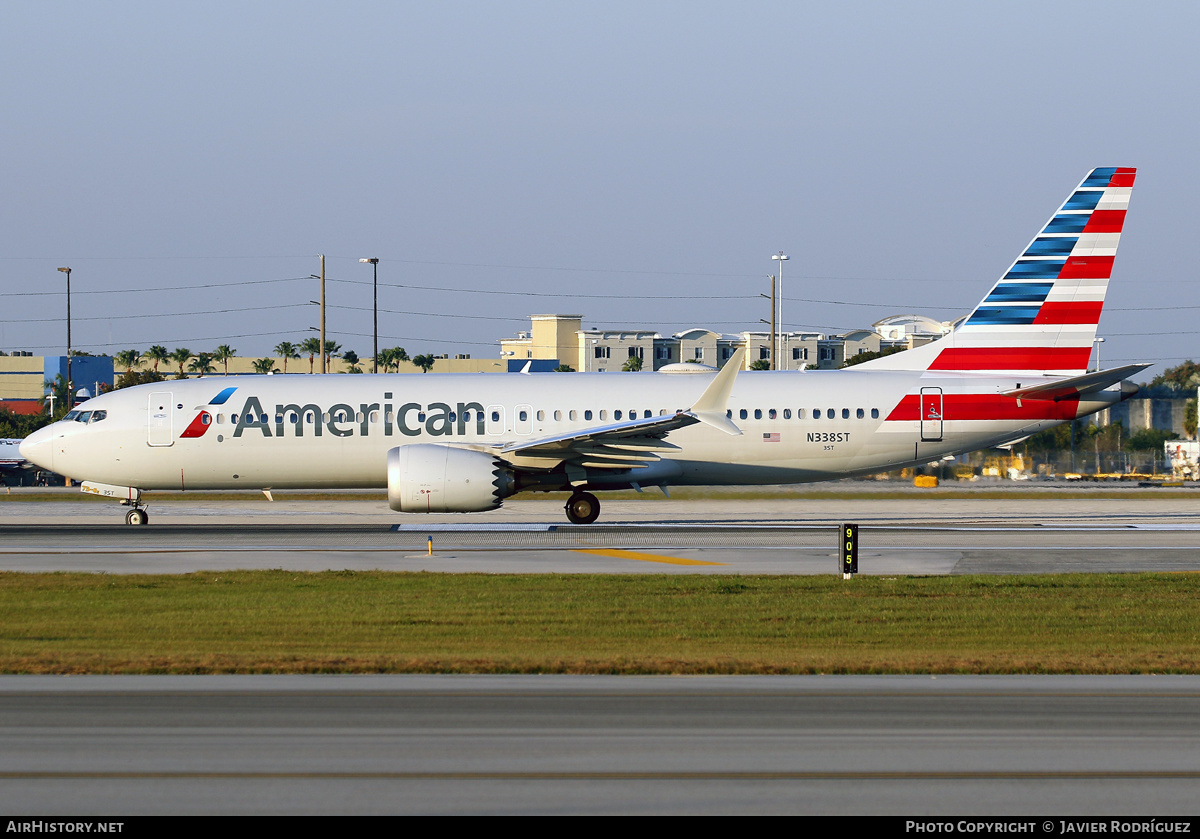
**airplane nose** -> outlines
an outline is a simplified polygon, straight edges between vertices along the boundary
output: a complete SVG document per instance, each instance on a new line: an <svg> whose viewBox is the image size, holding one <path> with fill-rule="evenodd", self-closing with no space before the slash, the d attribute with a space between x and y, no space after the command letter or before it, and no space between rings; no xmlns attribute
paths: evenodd
<svg viewBox="0 0 1200 839"><path fill-rule="evenodd" d="M19 454L26 460L48 471L53 471L54 449L53 440L58 434L50 427L45 427L26 437L19 445Z"/></svg>

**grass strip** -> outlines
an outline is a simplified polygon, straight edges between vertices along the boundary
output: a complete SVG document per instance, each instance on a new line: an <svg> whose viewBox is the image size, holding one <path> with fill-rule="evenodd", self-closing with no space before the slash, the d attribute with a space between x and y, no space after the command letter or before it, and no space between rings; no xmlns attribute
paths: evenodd
<svg viewBox="0 0 1200 839"><path fill-rule="evenodd" d="M464 575L374 572L299 573L280 571L199 572L186 575L0 574L0 673L575 673L618 674L990 673L1194 673L1200 670L1200 574L1158 574L860 578L679 575Z"/></svg>

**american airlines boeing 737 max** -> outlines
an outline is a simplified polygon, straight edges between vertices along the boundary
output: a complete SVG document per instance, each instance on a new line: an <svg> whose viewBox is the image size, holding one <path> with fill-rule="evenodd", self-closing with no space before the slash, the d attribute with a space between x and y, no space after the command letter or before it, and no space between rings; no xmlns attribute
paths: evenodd
<svg viewBox="0 0 1200 839"><path fill-rule="evenodd" d="M571 491L566 515L572 523L593 523L599 514L598 490L688 485L785 484L870 474L1010 442L1115 404L1137 392L1126 380L1149 364L1086 372L1136 170L1113 167L1090 172L972 313L953 332L927 345L837 371L743 372L743 349L717 373L361 375L252 376L171 381L106 393L24 440L19 453L39 466L83 481L83 491L122 500L130 524L146 524L140 493L156 489L387 488L390 508L406 513L471 512L493 509L517 491Z"/></svg>

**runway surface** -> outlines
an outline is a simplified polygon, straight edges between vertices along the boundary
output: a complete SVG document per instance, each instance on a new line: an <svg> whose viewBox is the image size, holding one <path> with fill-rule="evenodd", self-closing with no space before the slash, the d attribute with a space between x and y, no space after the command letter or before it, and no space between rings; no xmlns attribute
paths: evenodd
<svg viewBox="0 0 1200 839"><path fill-rule="evenodd" d="M391 813L865 813L903 815L1164 815L1194 813L1200 785L1200 677L452 677L246 677L0 677L0 808L24 814Z"/></svg>
<svg viewBox="0 0 1200 839"><path fill-rule="evenodd" d="M566 524L559 501L540 499L509 501L501 510L475 515L400 516L375 499L269 502L257 495L234 501L175 501L150 506L151 523L143 528L121 525L123 508L94 498L0 503L0 569L142 573L263 568L298 570L390 570L499 573L825 574L838 572L838 524L851 521L861 525L860 572L866 574L967 574L1168 571L1200 571L1200 493L1164 496L1132 490L1119 497L1008 497L1002 493L980 494L979 498L906 497L902 498L667 500L605 501L603 520L587 527Z"/></svg>

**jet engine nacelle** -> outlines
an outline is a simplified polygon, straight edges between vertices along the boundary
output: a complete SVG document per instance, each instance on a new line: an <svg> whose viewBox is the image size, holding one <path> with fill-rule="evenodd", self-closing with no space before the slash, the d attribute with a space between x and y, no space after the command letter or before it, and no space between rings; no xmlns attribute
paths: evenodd
<svg viewBox="0 0 1200 839"><path fill-rule="evenodd" d="M387 457L388 497L390 509L405 512L477 512L499 508L504 497L511 495L515 488L512 471L494 456L478 451L434 444L413 444L390 449Z"/></svg>

